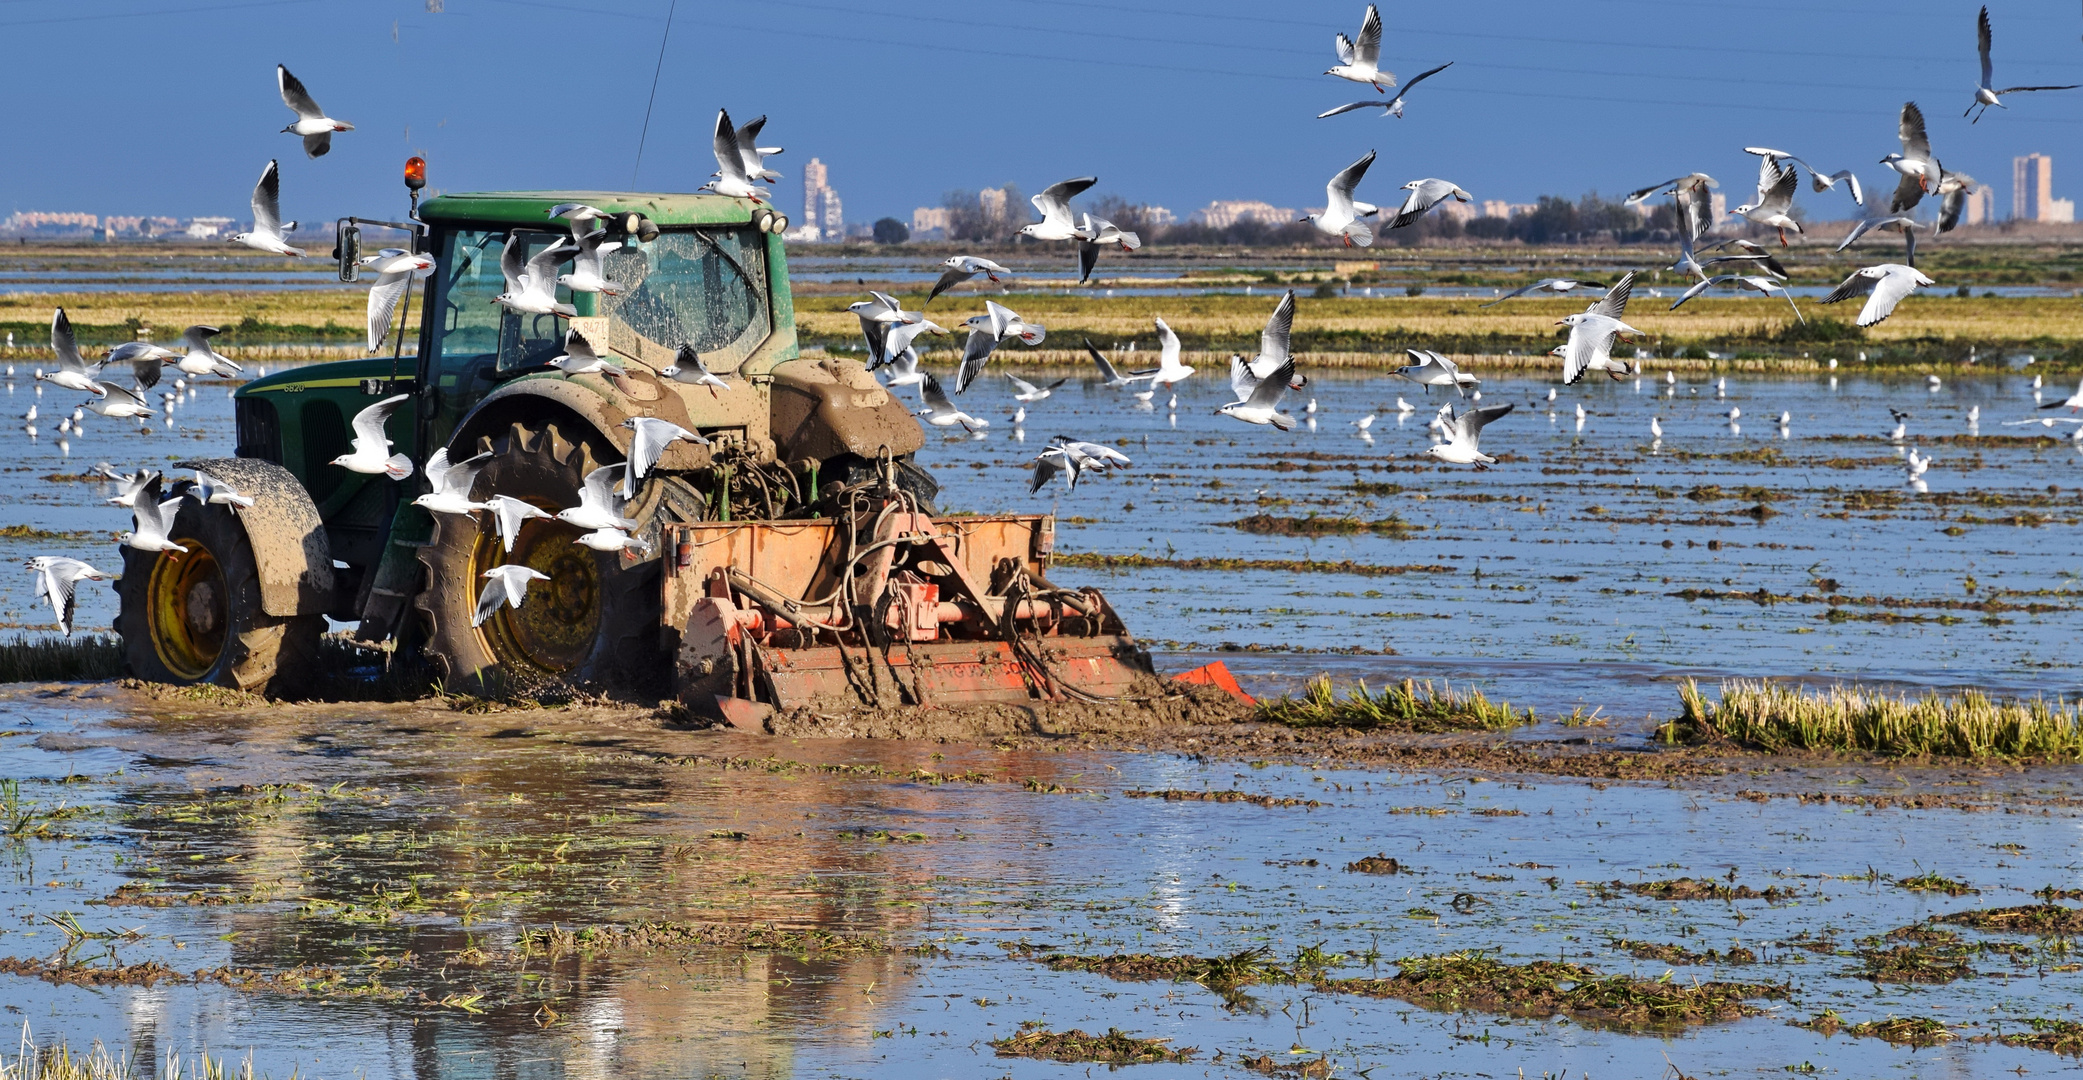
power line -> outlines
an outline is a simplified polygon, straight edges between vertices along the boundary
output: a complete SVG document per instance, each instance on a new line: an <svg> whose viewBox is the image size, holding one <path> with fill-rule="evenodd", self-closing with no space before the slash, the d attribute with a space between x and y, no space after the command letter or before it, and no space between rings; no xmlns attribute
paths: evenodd
<svg viewBox="0 0 2083 1080"><path fill-rule="evenodd" d="M199 13L269 7L295 6L319 2L319 0L254 0L254 2L223 4L154 10L69 16L0 22L0 27L14 27L73 23Z"/></svg>
<svg viewBox="0 0 2083 1080"><path fill-rule="evenodd" d="M658 57L654 70L654 79L648 100L638 146L632 168L631 188L635 190L637 175L648 134L648 128L662 71L662 65L678 0L672 0L661 37Z"/></svg>

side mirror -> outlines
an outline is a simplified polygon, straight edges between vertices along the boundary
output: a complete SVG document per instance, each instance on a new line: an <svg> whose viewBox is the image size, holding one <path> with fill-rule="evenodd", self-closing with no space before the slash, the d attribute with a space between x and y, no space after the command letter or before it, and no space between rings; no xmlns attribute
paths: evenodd
<svg viewBox="0 0 2083 1080"><path fill-rule="evenodd" d="M343 220L338 224L335 253L338 261L338 280L347 283L358 282L362 249L359 228Z"/></svg>

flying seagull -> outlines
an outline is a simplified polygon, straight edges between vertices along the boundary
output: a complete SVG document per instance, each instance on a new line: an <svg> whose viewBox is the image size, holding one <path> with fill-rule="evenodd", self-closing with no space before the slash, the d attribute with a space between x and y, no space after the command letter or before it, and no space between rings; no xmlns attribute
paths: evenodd
<svg viewBox="0 0 2083 1080"><path fill-rule="evenodd" d="M1635 276L1635 271L1629 271L1599 300L1582 313L1568 315L1557 323L1570 327L1569 337L1563 348L1565 386L1577 382L1587 370L1603 370L1616 380L1635 372L1625 361L1612 359L1611 350L1620 333L1644 333L1622 321Z"/></svg>
<svg viewBox="0 0 2083 1080"><path fill-rule="evenodd" d="M374 353L388 335L396 308L414 279L424 277L435 267L435 260L429 256L389 247L361 259L360 264L378 275L370 290L367 302L367 346Z"/></svg>
<svg viewBox="0 0 2083 1080"><path fill-rule="evenodd" d="M1400 119L1404 116L1405 95L1419 83L1451 66L1453 61L1412 76L1391 101L1358 101L1339 106L1319 114L1317 118L1321 119L1361 109L1379 107L1384 109L1384 117L1392 116Z"/></svg>
<svg viewBox="0 0 2083 1080"><path fill-rule="evenodd" d="M1637 205L1659 192L1669 189L1685 226L1685 236L1695 244L1714 223L1712 190L1720 185L1705 173L1693 173L1643 188L1629 194L1623 202L1627 205Z"/></svg>
<svg viewBox="0 0 2083 1080"><path fill-rule="evenodd" d="M1999 97L2012 93L2077 89L2081 84L2058 86L2019 86L1998 90L1992 88L1993 75L1991 57L1991 24L1987 5L1980 8L1977 24L1978 49L1980 62L1980 76L1973 102L1963 116L1974 113L1973 123L1977 123L1989 107L2005 107ZM1982 112L1975 113L1978 106Z"/></svg>
<svg viewBox="0 0 2083 1080"><path fill-rule="evenodd" d="M624 368L598 355L591 342L574 326L567 329L563 345L564 353L547 361L548 366L558 369L567 378L585 374L599 375L623 393L629 393L629 375Z"/></svg>
<svg viewBox="0 0 2083 1080"><path fill-rule="evenodd" d="M722 196L747 199L757 204L764 204L762 192L748 173L736 129L732 126L727 110L719 108L713 136L713 155L719 166L718 174L700 187Z"/></svg>
<svg viewBox="0 0 2083 1080"><path fill-rule="evenodd" d="M1097 178L1088 176L1064 180L1051 185L1029 200L1043 216L1043 221L1023 226L1018 233L1040 240L1089 240L1077 226L1069 206L1069 201L1097 183Z"/></svg>
<svg viewBox="0 0 2083 1080"><path fill-rule="evenodd" d="M1013 272L998 263L977 256L959 255L951 257L940 264L948 268L937 281L922 304L922 308L939 295L955 285L972 279L980 274L987 276L992 283L1001 282L1000 275L1013 276Z"/></svg>
<svg viewBox="0 0 2083 1080"><path fill-rule="evenodd" d="M1391 229L1406 227L1436 205L1450 197L1462 202L1469 202L1473 196L1449 181L1435 178L1426 178L1405 183L1402 187L1410 192L1391 225Z"/></svg>
<svg viewBox="0 0 2083 1080"><path fill-rule="evenodd" d="M75 332L64 309L60 307L55 310L52 322L51 343L57 366L55 370L47 372L38 369L35 378L39 381L47 381L61 388L100 395L106 395L105 387L93 377L99 370L90 371L78 348Z"/></svg>
<svg viewBox="0 0 2083 1080"><path fill-rule="evenodd" d="M1805 326L1805 319L1791 295L1779 281L1767 276L1723 275L1706 279L1693 285L1671 305L1671 311L1717 285L1729 284L1766 295L1779 295L1786 298L1800 322Z"/></svg>
<svg viewBox="0 0 2083 1080"><path fill-rule="evenodd" d="M962 412L954 406L936 379L927 374L921 384L921 397L925 408L919 410L919 415L926 417L927 421L935 426L944 427L959 425L972 433L978 428L989 427L988 421L974 417Z"/></svg>
<svg viewBox="0 0 2083 1080"><path fill-rule="evenodd" d="M519 314L554 315L570 318L576 316L576 307L556 301L557 265L577 250L577 245L567 237L562 237L531 257L526 254L527 242L521 238L519 230L512 230L503 246L501 268L506 288L493 301Z"/></svg>
<svg viewBox="0 0 2083 1080"><path fill-rule="evenodd" d="M1069 378L1060 379L1041 387L1008 373L1004 376L1017 388L1013 399L1024 404L1038 402L1050 396L1054 390L1068 382Z"/></svg>
<svg viewBox="0 0 2083 1080"><path fill-rule="evenodd" d="M665 420L654 417L639 416L626 419L622 426L634 432L629 454L630 469L625 477L621 494L626 499L634 496L634 482L641 480L646 472L655 467L669 444L675 441L687 441L703 446L711 445L707 439L697 433Z"/></svg>
<svg viewBox="0 0 2083 1080"><path fill-rule="evenodd" d="M1331 236L1342 238L1346 246L1369 247L1374 241L1374 232L1360 218L1377 213L1378 207L1353 200L1353 191L1377 156L1371 149L1367 154L1334 175L1326 186L1327 206L1319 213L1305 215L1301 220L1310 222L1319 231Z"/></svg>
<svg viewBox="0 0 2083 1080"><path fill-rule="evenodd" d="M1871 326L1887 319L1899 303L1920 287L1934 285L1934 281L1912 267L1899 264L1881 264L1856 270L1829 294L1817 302L1824 304L1836 303L1862 294L1868 298L1857 320L1859 327Z"/></svg>
<svg viewBox="0 0 2083 1080"><path fill-rule="evenodd" d="M1339 63L1324 73L1369 86L1384 94L1383 87L1396 85L1393 74L1378 68L1383 30L1380 14L1374 4L1368 4L1357 40L1349 39L1341 32L1336 35L1334 44Z"/></svg>
<svg viewBox="0 0 2083 1080"><path fill-rule="evenodd" d="M1925 119L1915 102L1906 102L1901 111L1897 133L1903 150L1885 156L1880 162L1907 178L1915 178L1923 191L1929 192L1939 178L1940 168L1933 157L1926 131Z"/></svg>
<svg viewBox="0 0 2083 1080"><path fill-rule="evenodd" d="M446 447L440 447L425 463L423 472L432 488L429 492L414 499L413 503L433 513L466 514L486 508L486 504L470 501L470 492L477 476L491 456L489 450L462 462L452 464Z"/></svg>
<svg viewBox="0 0 2083 1080"><path fill-rule="evenodd" d="M184 554L190 549L172 541L169 532L182 501L182 497L163 498L159 477L154 475L137 497L132 507L134 518L134 530L119 537L122 542L133 549L149 552L180 552Z"/></svg>
<svg viewBox="0 0 2083 1080"><path fill-rule="evenodd" d="M1788 228L1800 234L1803 230L1799 222L1790 215L1794 193L1798 185L1799 173L1794 167L1781 165L1780 159L1765 155L1761 160L1757 192L1754 202L1737 207L1732 213L1760 225L1777 229L1781 246L1787 246L1785 233Z"/></svg>
<svg viewBox="0 0 2083 1080"><path fill-rule="evenodd" d="M623 241L607 240L607 229L596 229L573 239L577 247L570 272L557 277L556 282L576 293L619 295L623 285L607 278L605 256L624 247Z"/></svg>
<svg viewBox="0 0 2083 1080"><path fill-rule="evenodd" d="M1478 470L1484 470L1498 459L1481 452L1478 445L1479 433L1484 427L1510 413L1515 405L1511 403L1475 407L1458 414L1450 401L1439 412L1436 421L1444 440L1427 447L1424 451L1426 455L1447 463L1475 465Z"/></svg>
<svg viewBox="0 0 2083 1080"><path fill-rule="evenodd" d="M1799 158L1786 152L1766 147L1746 147L1744 152L1775 160L1790 161L1809 171L1813 192L1820 193L1832 190L1840 181L1847 184L1849 193L1857 205L1864 206L1863 188L1856 174L1850 170L1842 170L1827 174Z"/></svg>
<svg viewBox="0 0 2083 1080"><path fill-rule="evenodd" d="M1428 394L1431 385L1453 387L1461 397L1466 397L1467 389L1480 385L1477 377L1459 370L1455 362L1437 352L1405 349L1418 363L1395 369L1394 374L1425 386ZM1402 408L1403 404L1399 396L1399 411L1407 412L1415 410Z"/></svg>
<svg viewBox="0 0 2083 1080"><path fill-rule="evenodd" d="M1272 425L1283 431L1292 431L1298 423L1293 416L1279 411L1279 402L1296 376L1295 364L1291 356L1271 372L1250 386L1250 390L1237 401L1221 406L1216 412L1241 421L1257 425ZM1233 364L1233 376L1238 373L1234 369L1243 364L1239 357Z"/></svg>
<svg viewBox="0 0 2083 1080"><path fill-rule="evenodd" d="M298 226L296 221L282 222L280 212L280 185L278 162L270 159L255 187L251 200L253 227L250 231L235 233L227 238L228 242L241 244L258 251L302 258L306 252L287 243L286 236Z"/></svg>
<svg viewBox="0 0 2083 1080"><path fill-rule="evenodd" d="M669 379L687 384L707 386L711 389L712 397L719 391L729 389L729 384L721 377L710 372L705 363L691 344L683 343L677 350L674 363L661 370L660 374Z"/></svg>
<svg viewBox="0 0 2083 1080"><path fill-rule="evenodd" d="M743 170L748 179L772 184L782 178L781 174L764 166L764 157L782 154L785 149L778 147L761 147L756 144L767 119L766 115L762 115L736 128L734 134Z"/></svg>
<svg viewBox="0 0 2083 1080"><path fill-rule="evenodd" d="M1123 388L1138 380L1154 378L1154 372L1143 372L1127 375L1122 375L1088 338L1083 340L1086 350L1101 375L1101 385L1113 389Z"/></svg>
<svg viewBox="0 0 2083 1080"><path fill-rule="evenodd" d="M473 627L480 626L503 607L519 608L525 599L530 582L550 580L549 575L524 565L506 564L489 569L481 575L488 581L481 593L472 622Z"/></svg>
<svg viewBox="0 0 2083 1080"><path fill-rule="evenodd" d="M1606 289L1608 285L1593 281L1562 278L1545 278L1531 284L1523 286L1492 301L1479 305L1479 307L1495 306L1507 300L1537 291L1563 295L1579 288L1589 288Z"/></svg>
<svg viewBox="0 0 2083 1080"><path fill-rule="evenodd" d="M328 154L333 133L354 130L353 125L326 116L322 108L314 101L301 82L282 65L278 63L277 70L279 91L283 103L295 112L298 119L281 131L302 136L304 149L308 157L314 159Z"/></svg>
<svg viewBox="0 0 2083 1080"><path fill-rule="evenodd" d="M182 337L185 353L175 361L175 368L192 378L212 374L227 378L235 377L244 371L241 366L215 351L208 340L220 333L219 328L202 325L193 325L185 329Z"/></svg>
<svg viewBox="0 0 2083 1080"><path fill-rule="evenodd" d="M627 531L638 527L635 521L623 516L624 501L617 493L618 482L627 470L627 463L615 463L594 469L585 476L579 495L581 505L560 511L554 516L559 520L582 530L591 531L603 528L615 528Z"/></svg>
<svg viewBox="0 0 2083 1080"><path fill-rule="evenodd" d="M1725 262L1748 262L1783 280L1788 278L1789 274L1783 264L1765 247L1748 240L1732 239L1713 246L1717 248L1735 247L1740 250L1741 254L1719 256L1705 261L1704 265L1713 265Z"/></svg>
<svg viewBox="0 0 2083 1080"><path fill-rule="evenodd" d="M37 556L29 559L28 568L37 575L35 596L49 602L57 618L57 625L66 636L71 636L76 612L75 589L80 580L106 580L109 576L83 561L58 556Z"/></svg>
<svg viewBox="0 0 2083 1080"><path fill-rule="evenodd" d="M505 552L511 552L520 530L525 521L532 519L552 520L553 515L526 501L502 494L493 495L482 507L491 512L494 525Z"/></svg>
<svg viewBox="0 0 2083 1080"><path fill-rule="evenodd" d="M403 454L386 454L392 444L385 429L388 420L411 395L401 394L380 401L360 411L352 421L353 436L351 452L337 457L330 462L358 473L371 475L384 474L395 480L402 480L411 476L414 470L412 460Z"/></svg>
<svg viewBox="0 0 2083 1080"><path fill-rule="evenodd" d="M1162 318L1155 318L1154 322L1160 338L1160 354L1159 367L1152 378L1152 390L1175 387L1195 373L1195 368L1181 362L1181 342L1177 335Z"/></svg>

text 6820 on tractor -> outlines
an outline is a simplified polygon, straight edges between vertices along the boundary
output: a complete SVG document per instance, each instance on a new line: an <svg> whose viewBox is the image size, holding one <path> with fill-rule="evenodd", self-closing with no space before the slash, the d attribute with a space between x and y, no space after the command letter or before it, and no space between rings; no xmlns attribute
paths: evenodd
<svg viewBox="0 0 2083 1080"><path fill-rule="evenodd" d="M800 357L779 215L748 200L699 195L559 191L438 195L404 223L342 218L338 252L343 280L355 280L362 226L402 227L435 267L405 300L422 308L417 353L311 365L250 382L236 392L237 457L193 463L256 500L244 508L182 500L170 534L187 552L124 550L119 626L132 672L148 679L287 693L311 673L326 618L359 624L358 637L421 653L450 690L510 689L556 679L653 696L678 695L694 712L744 721L780 709L1081 700L1117 696L1149 671L1148 660L1100 593L1052 585L1053 518L1039 515L938 516L935 481L913 461L925 438L916 418L854 359ZM383 428L395 451L422 465L438 450L477 467L470 501L505 496L532 506L507 545L490 510L435 514L414 501L430 489L422 467L402 481L333 464L351 450L354 418L372 403L404 396ZM608 230L607 292L555 291L560 310L528 315L496 300L510 289L502 259L569 245L574 230L550 211L568 202L605 212L586 226ZM627 459L637 417L666 419L707 441L676 440L614 507L643 545L606 553L575 542L586 531L553 515L578 506L590 473ZM521 604L477 618L485 571L508 564L539 571ZM620 372L569 375L547 363L565 354L570 329ZM663 376L689 348L724 388Z"/></svg>

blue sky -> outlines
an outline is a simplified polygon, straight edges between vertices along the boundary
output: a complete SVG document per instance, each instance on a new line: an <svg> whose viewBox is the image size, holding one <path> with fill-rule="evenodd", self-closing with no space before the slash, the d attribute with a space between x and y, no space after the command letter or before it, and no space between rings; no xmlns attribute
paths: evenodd
<svg viewBox="0 0 2083 1080"><path fill-rule="evenodd" d="M1919 100L1944 165L1997 186L1999 211L2009 209L2011 156L2036 151L2054 154L2056 195L2083 196L2083 91L2023 96L1974 127L1961 118L1975 81L1974 3L1763 0L1713 5L1644 0L1386 3L1385 63L1402 77L1452 59L1456 65L1413 91L1404 121L1364 112L1318 121L1313 114L1370 92L1326 75L1334 32L1355 33L1365 4L1356 0L934 0L904 4L849 0L680 0L660 67L658 44L671 0L447 0L442 14L404 0L0 0L0 30L10 39L0 136L14 163L0 175L0 204L13 209L239 215L266 159L282 159L285 215L309 220L400 210L397 166L409 152L425 153L437 188L628 188L655 70L658 92L636 188L690 191L713 171L707 136L718 104L741 120L766 112L784 210L798 212L802 163L823 158L854 222L937 203L943 190L1016 183L1030 193L1064 176L1098 174L1097 189L1187 212L1217 198L1259 198L1292 207L1320 203L1325 179L1370 148L1381 156L1359 194L1385 203L1404 180L1440 175L1482 197L1526 201L1541 193L1617 192L1696 169L1718 176L1736 203L1756 176L1742 145L1770 144L1883 187L1900 103ZM2017 3L1993 3L1998 84L2083 82L2083 15L2076 1ZM275 61L288 62L332 115L357 124L324 160L303 159L272 84ZM1802 192L1812 217L1842 217L1842 196Z"/></svg>

